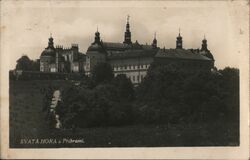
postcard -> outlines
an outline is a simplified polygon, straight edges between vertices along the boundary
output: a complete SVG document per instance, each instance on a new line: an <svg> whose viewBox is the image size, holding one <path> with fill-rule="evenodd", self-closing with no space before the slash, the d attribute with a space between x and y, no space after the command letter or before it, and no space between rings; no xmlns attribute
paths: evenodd
<svg viewBox="0 0 250 160"><path fill-rule="evenodd" d="M2 0L1 5L1 73L1 158L6 159L20 158L25 159L129 159L249 159L249 0L232 1L119 1L67 1L63 0L53 1L30 1L26 0L14 1Z"/></svg>

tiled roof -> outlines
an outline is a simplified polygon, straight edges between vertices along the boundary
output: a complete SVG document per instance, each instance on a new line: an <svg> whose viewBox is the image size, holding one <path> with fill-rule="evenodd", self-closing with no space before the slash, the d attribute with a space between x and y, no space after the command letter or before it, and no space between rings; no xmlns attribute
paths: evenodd
<svg viewBox="0 0 250 160"><path fill-rule="evenodd" d="M106 42L102 42L103 47L108 51L109 50L120 50L135 49L144 49L142 48L146 46L147 45L143 45L139 44L136 40L136 42L131 44L122 43ZM152 50L152 47L151 48Z"/></svg>
<svg viewBox="0 0 250 160"><path fill-rule="evenodd" d="M108 58L111 59L127 58L143 57L153 57L157 52L157 50L155 49L148 50L140 49L141 50L135 49L127 49L129 50L121 51L109 51L108 54Z"/></svg>
<svg viewBox="0 0 250 160"><path fill-rule="evenodd" d="M103 42L102 44L105 49L108 50L113 50L111 49L118 50L125 50L128 46L128 44L121 43L107 42Z"/></svg>
<svg viewBox="0 0 250 160"><path fill-rule="evenodd" d="M211 60L211 59L205 56L198 53L195 53L190 50L182 49L160 49L157 53L155 57L166 58L180 59L184 59L201 60L209 60L207 61Z"/></svg>
<svg viewBox="0 0 250 160"><path fill-rule="evenodd" d="M146 45L141 45L143 49L153 49L153 46L151 45L144 44Z"/></svg>

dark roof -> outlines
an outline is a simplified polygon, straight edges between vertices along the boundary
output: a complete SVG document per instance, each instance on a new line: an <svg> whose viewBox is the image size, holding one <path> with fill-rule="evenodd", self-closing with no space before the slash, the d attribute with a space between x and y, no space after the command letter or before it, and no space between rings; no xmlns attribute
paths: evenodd
<svg viewBox="0 0 250 160"><path fill-rule="evenodd" d="M128 46L128 44L121 43L107 42L103 42L102 44L105 49L108 50L125 50Z"/></svg>
<svg viewBox="0 0 250 160"><path fill-rule="evenodd" d="M151 45L142 45L137 42L130 44L122 43L106 42L102 42L99 44L95 44L95 43L90 46L87 51L87 55L91 50L91 53L96 52L103 53L107 54L107 58L110 59L129 58L145 56L149 56L153 57L156 53L158 49L154 49Z"/></svg>
<svg viewBox="0 0 250 160"><path fill-rule="evenodd" d="M101 44L93 43L95 44L91 44L88 49L87 52L91 51L104 52L105 52L105 51L102 45Z"/></svg>
<svg viewBox="0 0 250 160"><path fill-rule="evenodd" d="M155 57L166 58L182 59L199 60L204 60L208 61L213 60L205 56L198 53L195 53L190 50L182 49L160 49L157 53Z"/></svg>
<svg viewBox="0 0 250 160"><path fill-rule="evenodd" d="M141 45L143 49L147 49L148 50L149 49L153 49L153 46L152 45L144 44L146 45Z"/></svg>
<svg viewBox="0 0 250 160"><path fill-rule="evenodd" d="M55 55L55 48L52 48L49 47L45 48L43 52L42 51L41 56L50 56L54 57Z"/></svg>
<svg viewBox="0 0 250 160"><path fill-rule="evenodd" d="M207 51L202 51L199 53L211 59L212 60L214 60L214 58L212 54L209 50L205 50Z"/></svg>
<svg viewBox="0 0 250 160"><path fill-rule="evenodd" d="M106 42L102 42L103 47L108 51L111 50L118 50L123 51L129 49L143 49L143 45L139 44L136 40L136 42L131 44L122 43Z"/></svg>
<svg viewBox="0 0 250 160"><path fill-rule="evenodd" d="M142 50L134 49L127 49L129 50L121 51L109 51L108 54L108 59L113 59L128 58L144 57L155 57L153 56L157 53L157 49L146 50L140 49Z"/></svg>

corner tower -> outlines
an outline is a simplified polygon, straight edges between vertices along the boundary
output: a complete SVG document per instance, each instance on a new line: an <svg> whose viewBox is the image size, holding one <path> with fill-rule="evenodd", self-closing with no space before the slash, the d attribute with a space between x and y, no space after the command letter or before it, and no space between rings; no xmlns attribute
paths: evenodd
<svg viewBox="0 0 250 160"><path fill-rule="evenodd" d="M204 39L202 41L201 51L208 51L207 45L207 41L205 36L204 34Z"/></svg>
<svg viewBox="0 0 250 160"><path fill-rule="evenodd" d="M47 48L55 49L54 48L54 44L52 35L51 33L49 39L48 43L48 47Z"/></svg>
<svg viewBox="0 0 250 160"><path fill-rule="evenodd" d="M100 34L98 30L98 26L97 28L97 31L95 33L95 39L93 43L91 44L100 44L101 40L100 39Z"/></svg>
<svg viewBox="0 0 250 160"><path fill-rule="evenodd" d="M180 28L179 30L179 34L176 41L176 49L182 49L182 43L183 45L182 41L182 38L180 34Z"/></svg>

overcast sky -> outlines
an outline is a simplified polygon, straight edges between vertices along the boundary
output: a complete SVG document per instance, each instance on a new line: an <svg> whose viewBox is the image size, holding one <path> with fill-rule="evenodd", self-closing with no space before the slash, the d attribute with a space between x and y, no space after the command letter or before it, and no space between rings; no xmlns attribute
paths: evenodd
<svg viewBox="0 0 250 160"><path fill-rule="evenodd" d="M2 36L2 55L8 56L9 63L9 69L14 69L16 60L24 54L28 55L32 59L38 59L42 51L47 45L50 33L52 33L55 45L62 45L69 48L73 42L79 44L80 51L85 53L88 47L94 41L94 34L98 25L102 41L115 42L123 42L127 14L130 14L130 24L132 35L132 41L138 40L138 42L143 44L152 42L154 33L157 32L158 47L175 48L176 37L180 28L183 39L183 48L200 48L205 33L208 43L208 47L215 58L215 65L219 68L223 68L226 66L239 67L239 63L240 53L247 51L243 44L248 44L248 22L246 14L248 14L248 8L245 1L236 4L229 1L221 1L205 2L189 1L184 3L184 1L177 2L169 1L131 1L127 2L121 1L103 2L97 1L93 2L87 1L73 1L69 2L63 1L58 1L54 2L50 1L23 1L19 2L15 1L8 1L2 4L1 26Z"/></svg>

